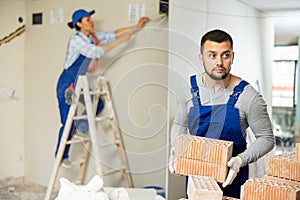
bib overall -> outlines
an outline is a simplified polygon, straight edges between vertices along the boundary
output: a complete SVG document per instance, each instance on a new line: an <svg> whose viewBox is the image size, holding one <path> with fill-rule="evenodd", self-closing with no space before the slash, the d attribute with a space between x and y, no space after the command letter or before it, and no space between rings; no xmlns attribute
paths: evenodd
<svg viewBox="0 0 300 200"><path fill-rule="evenodd" d="M91 59L86 57L82 55L80 55L76 60L68 69L64 69L64 70L60 76L57 85L56 90L59 107L61 122L61 127L59 131L58 142L56 149L55 156L56 156L60 143L61 138L63 133L69 110L70 106L66 104L65 97L65 91L69 86L72 83L76 84L76 82L78 75L85 75L91 61ZM80 124L76 121L74 126L74 122L73 122L68 139L69 140L71 139L76 125L78 126ZM67 145L64 152L63 159L67 159L69 157L68 152L69 154L70 145ZM98 114L103 108L104 107L103 103L100 98L98 105L96 113ZM86 133L87 129L87 122L85 119L85 123L81 123L84 130L80 130Z"/></svg>
<svg viewBox="0 0 300 200"><path fill-rule="evenodd" d="M191 134L198 136L218 139L225 140L233 142L233 155L231 156L236 156L246 150L246 142L243 136L240 124L239 110L236 108L234 106L238 99L244 88L248 83L245 81L241 81L234 89L233 93L231 94L227 104L214 105L206 106L201 105L201 101L200 97L199 88L197 84L196 75L190 77L190 80L193 106L190 109L188 115L188 127ZM226 196L238 198L240 197L240 191L241 187L248 178L248 166L244 166L246 167L242 167L234 180L232 184L224 188L219 184L223 191L223 195Z"/></svg>

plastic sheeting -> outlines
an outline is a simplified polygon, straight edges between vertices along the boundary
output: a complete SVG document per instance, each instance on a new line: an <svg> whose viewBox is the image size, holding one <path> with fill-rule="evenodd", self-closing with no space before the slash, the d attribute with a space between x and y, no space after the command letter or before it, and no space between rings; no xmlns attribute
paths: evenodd
<svg viewBox="0 0 300 200"><path fill-rule="evenodd" d="M103 180L97 175L95 175L89 182L87 185L76 185L72 183L68 180L64 178L60 178L60 181L61 187L58 194L57 198L54 200L129 200L128 194L126 190L123 188L118 188L114 190L110 195L106 194L103 190Z"/></svg>

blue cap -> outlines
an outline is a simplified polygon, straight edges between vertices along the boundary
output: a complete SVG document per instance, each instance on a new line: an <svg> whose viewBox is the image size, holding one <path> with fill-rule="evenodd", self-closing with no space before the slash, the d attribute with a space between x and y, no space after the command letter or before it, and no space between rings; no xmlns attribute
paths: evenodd
<svg viewBox="0 0 300 200"><path fill-rule="evenodd" d="M73 13L72 18L72 24L74 28L76 24L81 18L88 16L90 16L95 13L95 10L93 10L89 12L85 11L87 10L80 9L78 10L77 10Z"/></svg>

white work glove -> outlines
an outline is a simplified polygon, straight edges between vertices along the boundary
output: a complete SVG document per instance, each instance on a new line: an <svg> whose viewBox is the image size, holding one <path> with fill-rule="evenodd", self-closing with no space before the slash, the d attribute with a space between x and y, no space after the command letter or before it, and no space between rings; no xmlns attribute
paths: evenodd
<svg viewBox="0 0 300 200"><path fill-rule="evenodd" d="M70 105L70 107L73 103L76 95L75 94L74 84L72 82L66 90L65 91L65 95L64 93L65 97L65 100L66 104Z"/></svg>
<svg viewBox="0 0 300 200"><path fill-rule="evenodd" d="M175 147L171 147L170 151L169 160L169 167L168 165L170 173L173 174L175 172L174 165L175 150Z"/></svg>
<svg viewBox="0 0 300 200"><path fill-rule="evenodd" d="M242 164L242 160L240 156L235 156L237 157L233 157L227 162L227 166L231 169L229 169L229 172L225 181L222 185L223 188L224 186L224 188L232 183L235 178L236 178L237 174L238 173L240 169Z"/></svg>

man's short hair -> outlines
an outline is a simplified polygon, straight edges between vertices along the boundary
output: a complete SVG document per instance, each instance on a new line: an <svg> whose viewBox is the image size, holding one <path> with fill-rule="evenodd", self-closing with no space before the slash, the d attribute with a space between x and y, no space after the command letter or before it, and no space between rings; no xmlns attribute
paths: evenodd
<svg viewBox="0 0 300 200"><path fill-rule="evenodd" d="M224 31L217 29L207 32L201 39L201 46L200 48L201 52L202 55L203 51L203 47L205 42L209 40L210 41L216 42L219 43L227 41L229 41L231 45L231 49L233 49L233 42L232 38L229 34Z"/></svg>

